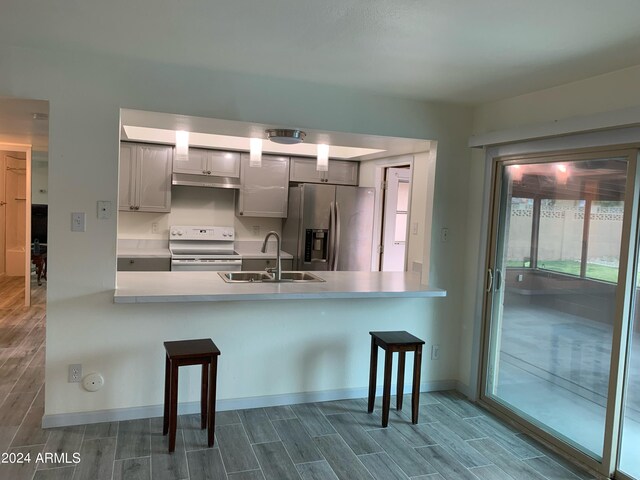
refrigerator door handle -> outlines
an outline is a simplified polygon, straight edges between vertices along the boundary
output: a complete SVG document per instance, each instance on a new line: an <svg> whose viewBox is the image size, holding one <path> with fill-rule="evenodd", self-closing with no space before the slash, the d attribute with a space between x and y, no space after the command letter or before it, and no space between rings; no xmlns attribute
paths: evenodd
<svg viewBox="0 0 640 480"><path fill-rule="evenodd" d="M333 271L337 271L340 249L340 227L341 229L340 220L340 211L339 204L336 200L335 207L335 223L334 248Z"/></svg>
<svg viewBox="0 0 640 480"><path fill-rule="evenodd" d="M330 205L329 234L328 256L328 261L327 270L333 270L333 266L335 250L335 228L336 224L335 213L334 202L331 202Z"/></svg>

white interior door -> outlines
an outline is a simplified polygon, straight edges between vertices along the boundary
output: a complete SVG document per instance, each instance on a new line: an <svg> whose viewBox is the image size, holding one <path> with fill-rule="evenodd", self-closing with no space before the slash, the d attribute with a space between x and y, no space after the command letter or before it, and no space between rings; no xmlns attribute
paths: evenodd
<svg viewBox="0 0 640 480"><path fill-rule="evenodd" d="M383 219L383 232L381 262L381 271L405 271L405 265L408 216L409 216L411 171L409 168L388 168L387 172Z"/></svg>
<svg viewBox="0 0 640 480"><path fill-rule="evenodd" d="M6 272L6 212L7 208L5 183L6 173L6 163L4 154L0 154L0 275L4 275Z"/></svg>
<svg viewBox="0 0 640 480"><path fill-rule="evenodd" d="M0 253L2 257L4 275L24 277L24 305L28 307L31 303L30 271L31 259L31 147L27 145L3 144L0 147L1 153L0 172L0 203L5 202L0 208Z"/></svg>
<svg viewBox="0 0 640 480"><path fill-rule="evenodd" d="M7 199L6 212L6 223L8 227L5 234L6 242L6 273L10 276L25 276L25 257L27 253L25 246L26 232L26 160L17 153L5 154L6 165L5 170L5 195Z"/></svg>

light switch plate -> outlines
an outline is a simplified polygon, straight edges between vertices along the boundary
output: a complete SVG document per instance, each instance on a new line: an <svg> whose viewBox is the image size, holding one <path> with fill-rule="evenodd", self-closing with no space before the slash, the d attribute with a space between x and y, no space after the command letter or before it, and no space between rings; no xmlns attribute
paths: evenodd
<svg viewBox="0 0 640 480"><path fill-rule="evenodd" d="M71 232L86 232L86 217L85 212L72 212L71 217Z"/></svg>

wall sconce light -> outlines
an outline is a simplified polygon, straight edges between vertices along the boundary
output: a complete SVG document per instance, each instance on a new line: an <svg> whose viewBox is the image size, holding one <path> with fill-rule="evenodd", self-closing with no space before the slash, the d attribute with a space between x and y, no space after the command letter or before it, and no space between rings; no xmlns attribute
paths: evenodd
<svg viewBox="0 0 640 480"><path fill-rule="evenodd" d="M249 163L250 167L261 167L262 161L261 163L262 157L262 138L250 138L250 161Z"/></svg>
<svg viewBox="0 0 640 480"><path fill-rule="evenodd" d="M176 161L188 161L189 139L189 131L180 130L176 132L176 139L175 143L176 151Z"/></svg>
<svg viewBox="0 0 640 480"><path fill-rule="evenodd" d="M328 171L328 162L329 146L325 144L317 144L317 165L316 167L317 171Z"/></svg>

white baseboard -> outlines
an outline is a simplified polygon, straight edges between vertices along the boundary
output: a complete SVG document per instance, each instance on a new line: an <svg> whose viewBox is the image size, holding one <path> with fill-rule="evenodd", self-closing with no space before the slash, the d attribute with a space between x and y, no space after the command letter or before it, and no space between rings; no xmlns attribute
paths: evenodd
<svg viewBox="0 0 640 480"><path fill-rule="evenodd" d="M459 381L456 381L456 383L455 390L456 390L464 395L471 401L475 401L477 400L475 392L472 392L470 386L463 383Z"/></svg>
<svg viewBox="0 0 640 480"><path fill-rule="evenodd" d="M216 402L216 411L222 411L316 402L367 397L368 391L367 387L357 388L263 396L234 399L221 399ZM42 428L49 428L137 419L163 416L163 404L157 405L94 411L47 415L43 415ZM455 379L421 383L420 392L427 392L457 389L458 383ZM189 414L200 413L200 401L178 403L178 414ZM411 385L405 385L405 394L411 393ZM379 397L382 393L382 386L379 385L376 393ZM397 385L392 385L391 389L394 393Z"/></svg>

